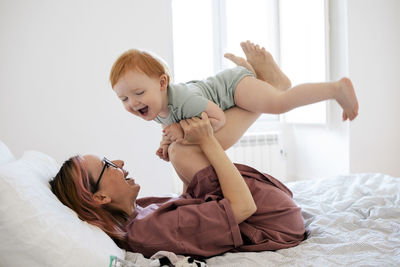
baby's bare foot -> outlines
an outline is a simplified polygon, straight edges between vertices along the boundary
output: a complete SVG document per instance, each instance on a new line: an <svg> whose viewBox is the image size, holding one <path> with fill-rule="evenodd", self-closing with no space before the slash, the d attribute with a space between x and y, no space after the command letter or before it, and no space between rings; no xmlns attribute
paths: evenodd
<svg viewBox="0 0 400 267"><path fill-rule="evenodd" d="M258 79L265 81L269 83L273 86L281 90L286 90L291 87L291 83L287 76L281 71L279 67L274 60L271 54L264 49L266 48L260 48L259 45L255 45L249 41L241 42L241 46L246 56L247 60L251 65L254 69Z"/></svg>
<svg viewBox="0 0 400 267"><path fill-rule="evenodd" d="M343 121L344 121L348 119L350 120L354 120L357 116L359 107L357 98L351 80L347 78L342 78L341 80L337 81L338 86L337 89L337 94L335 98L340 105L343 109L343 115L342 113Z"/></svg>
<svg viewBox="0 0 400 267"><path fill-rule="evenodd" d="M224 53L224 57L230 60L236 64L236 65L241 66L242 66L248 69L254 73L256 73L254 69L244 58L233 55L235 54L230 53L226 53L225 55Z"/></svg>

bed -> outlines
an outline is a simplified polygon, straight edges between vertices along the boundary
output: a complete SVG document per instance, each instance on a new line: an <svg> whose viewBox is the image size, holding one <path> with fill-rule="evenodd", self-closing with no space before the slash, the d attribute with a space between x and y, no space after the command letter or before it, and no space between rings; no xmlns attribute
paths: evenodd
<svg viewBox="0 0 400 267"><path fill-rule="evenodd" d="M346 175L315 180L293 182L287 184L294 194L294 200L301 207L309 237L298 246L273 252L269 251L254 253L227 253L207 259L207 266L233 267L238 266L400 266L400 178L378 173L367 173ZM51 192L47 182L58 170L59 164L50 156L38 151L27 151L17 160L6 145L0 141L0 235L2 240L0 244L0 266L148 266L151 261L140 254L127 252L118 248L110 238L99 229L79 220L74 212L61 204Z"/></svg>

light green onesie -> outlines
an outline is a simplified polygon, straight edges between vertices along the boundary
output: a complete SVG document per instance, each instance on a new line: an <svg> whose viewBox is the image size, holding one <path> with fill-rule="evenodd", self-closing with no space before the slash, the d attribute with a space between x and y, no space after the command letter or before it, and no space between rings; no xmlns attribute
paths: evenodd
<svg viewBox="0 0 400 267"><path fill-rule="evenodd" d="M229 109L234 106L234 93L238 83L243 78L247 76L251 76L255 77L255 74L249 70L240 66L225 70L213 76L201 81L191 81L186 83L172 84L168 85L168 94L169 102L168 107L170 112L167 118L163 118L158 116L153 120L164 125L168 125L184 119L195 117L200 117L201 113L205 111L208 101L209 100L215 103L223 110Z"/></svg>

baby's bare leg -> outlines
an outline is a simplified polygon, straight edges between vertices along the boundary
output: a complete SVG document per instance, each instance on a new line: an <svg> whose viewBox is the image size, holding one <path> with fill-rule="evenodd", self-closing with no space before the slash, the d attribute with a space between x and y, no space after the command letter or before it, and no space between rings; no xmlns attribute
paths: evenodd
<svg viewBox="0 0 400 267"><path fill-rule="evenodd" d="M343 109L342 117L344 122L346 119L353 120L357 117L358 113L359 106L357 98L354 89L353 85L350 79L346 78L343 78L337 82L338 84L338 92L336 98L335 98L339 104Z"/></svg>
<svg viewBox="0 0 400 267"><path fill-rule="evenodd" d="M294 87L290 90L285 92L291 85L290 81L284 73L280 69L270 54L263 48L248 41L240 43L246 56L247 60L232 54L225 54L225 57L231 60L238 65L246 67L256 73L257 80L251 77L247 77L241 80L236 89L234 99L237 106L250 111L258 113L265 113L280 114L298 107L330 99L335 99L343 109L343 120L353 120L358 114L358 103L352 83L348 78L343 78L337 82L315 83L302 84Z"/></svg>
<svg viewBox="0 0 400 267"><path fill-rule="evenodd" d="M256 74L257 79L267 82L276 88L282 90L286 90L291 87L291 83L287 76L284 74L274 60L271 54L264 49L266 48L260 47L248 41L240 43L243 50L246 56L247 60L243 58L234 55L230 53L225 54L224 56L232 61L236 64L247 68Z"/></svg>
<svg viewBox="0 0 400 267"><path fill-rule="evenodd" d="M246 56L247 60L253 67L256 70L257 78L261 80L266 81L275 87L282 90L286 90L291 87L291 83L289 79L282 71L274 60L271 54L265 50L265 48L248 41L241 43L241 46Z"/></svg>
<svg viewBox="0 0 400 267"><path fill-rule="evenodd" d="M245 77L239 82L234 95L235 104L240 107L253 112L279 114L286 112L298 107L326 100L330 99L334 99L340 104L343 109L343 119L348 119L352 120L358 115L358 103L352 83L348 78L344 78L336 82L314 83L301 84L294 87L287 91L278 91L269 84L261 81L252 77Z"/></svg>
<svg viewBox="0 0 400 267"><path fill-rule="evenodd" d="M239 66L245 67L246 68L255 74L257 78L259 78L256 71L250 63L245 59L241 57L239 57L231 53L226 53L225 52L224 57L230 60L234 63Z"/></svg>

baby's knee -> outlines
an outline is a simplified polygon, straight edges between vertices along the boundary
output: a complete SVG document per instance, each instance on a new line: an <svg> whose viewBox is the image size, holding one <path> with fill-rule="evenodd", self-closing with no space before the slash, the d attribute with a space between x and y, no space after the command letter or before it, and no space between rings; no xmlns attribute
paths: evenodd
<svg viewBox="0 0 400 267"><path fill-rule="evenodd" d="M263 113L279 114L282 114L287 112L289 111L293 108L290 103L287 99L284 93L282 93L277 96L274 101L267 106L267 111Z"/></svg>

